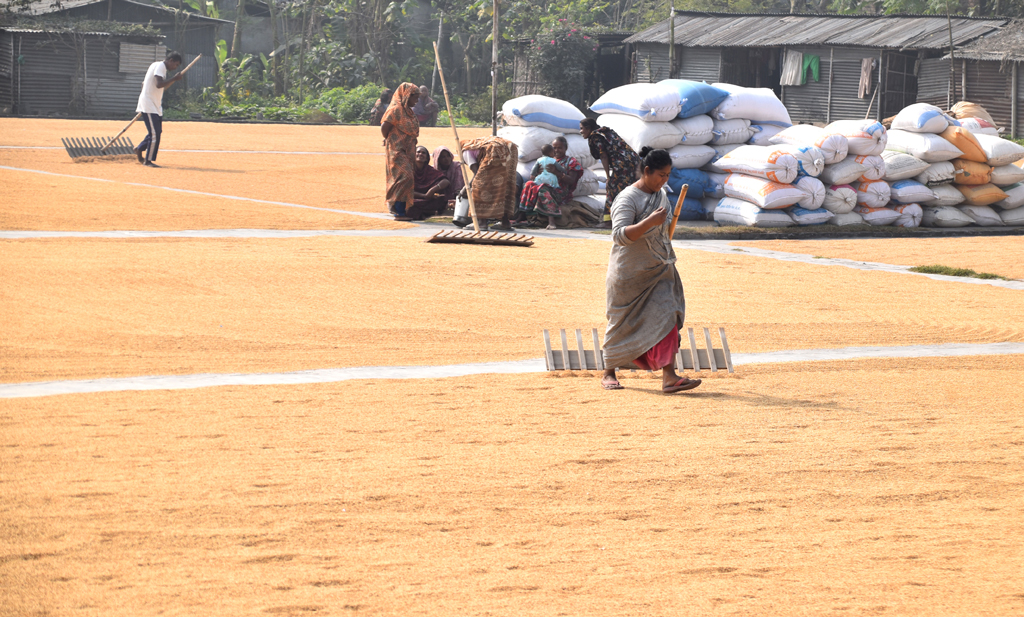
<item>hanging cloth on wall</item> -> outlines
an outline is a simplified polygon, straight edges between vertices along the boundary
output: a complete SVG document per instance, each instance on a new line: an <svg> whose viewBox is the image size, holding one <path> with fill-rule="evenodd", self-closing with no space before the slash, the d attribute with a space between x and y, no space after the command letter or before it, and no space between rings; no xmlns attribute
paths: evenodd
<svg viewBox="0 0 1024 617"><path fill-rule="evenodd" d="M806 75L810 68L812 80L818 83L820 74L820 57L816 55L807 54L803 56L801 75L800 74L801 84L807 83Z"/></svg>
<svg viewBox="0 0 1024 617"><path fill-rule="evenodd" d="M862 99L872 94L873 79L872 79L874 60L873 58L863 58L861 62L860 81L858 91L858 97Z"/></svg>
<svg viewBox="0 0 1024 617"><path fill-rule="evenodd" d="M780 85L785 86L792 86L801 85L801 70L803 66L803 53L791 50L787 50L784 58L783 67Z"/></svg>

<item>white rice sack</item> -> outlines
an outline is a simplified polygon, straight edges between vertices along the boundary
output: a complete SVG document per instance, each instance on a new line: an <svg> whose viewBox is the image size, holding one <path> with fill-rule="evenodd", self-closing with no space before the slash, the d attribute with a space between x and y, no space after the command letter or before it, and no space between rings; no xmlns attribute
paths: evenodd
<svg viewBox="0 0 1024 617"><path fill-rule="evenodd" d="M599 188L599 180L593 171L585 168L583 174L579 179L575 190L573 194L575 196L596 194Z"/></svg>
<svg viewBox="0 0 1024 617"><path fill-rule="evenodd" d="M909 154L923 161L930 163L955 159L962 155L962 151L955 147L952 143L937 135L929 133L917 133L893 129L888 132L888 141L885 149Z"/></svg>
<svg viewBox="0 0 1024 617"><path fill-rule="evenodd" d="M740 144L746 143L750 139L753 134L750 121L745 119L734 119L730 120L713 120L713 136L711 143L717 145Z"/></svg>
<svg viewBox="0 0 1024 617"><path fill-rule="evenodd" d="M726 170L719 168L717 164L720 159L732 151L744 145L742 144L730 144L728 145L712 145L716 152L716 156L707 164L703 167L701 169L707 172L712 173L726 174L731 173Z"/></svg>
<svg viewBox="0 0 1024 617"><path fill-rule="evenodd" d="M702 145L710 142L714 136L713 131L714 123L710 116L703 114L684 119L677 119L670 121L680 132L682 136L681 141L684 145Z"/></svg>
<svg viewBox="0 0 1024 617"><path fill-rule="evenodd" d="M902 215L891 208L879 207L875 208L863 206L858 206L855 210L863 218L865 223L876 226L885 226L893 224Z"/></svg>
<svg viewBox="0 0 1024 617"><path fill-rule="evenodd" d="M819 177L825 185L838 185L849 184L859 179L867 169L867 166L861 158L857 156L849 156L836 164L826 165Z"/></svg>
<svg viewBox="0 0 1024 617"><path fill-rule="evenodd" d="M824 224L830 220L833 214L822 208L814 209L809 209L798 206L794 206L786 211L797 225L803 226Z"/></svg>
<svg viewBox="0 0 1024 617"><path fill-rule="evenodd" d="M747 174L786 184L792 183L797 175L797 160L790 154L767 147L743 145L728 153L715 163L718 168L735 173Z"/></svg>
<svg viewBox="0 0 1024 617"><path fill-rule="evenodd" d="M816 178L809 176L802 176L797 178L793 185L800 189L805 194L797 203L797 205L808 210L816 210L822 207L825 197L826 190L822 182Z"/></svg>
<svg viewBox="0 0 1024 617"><path fill-rule="evenodd" d="M906 107L895 116L891 125L891 129L920 133L930 133L937 134L942 132L949 126L960 126L959 122L934 105L923 103L916 103Z"/></svg>
<svg viewBox="0 0 1024 617"><path fill-rule="evenodd" d="M818 177L824 169L824 156L821 150L814 146L799 146L785 144L769 146L773 149L782 151L792 155L796 158L798 167L798 176L807 176Z"/></svg>
<svg viewBox="0 0 1024 617"><path fill-rule="evenodd" d="M942 206L955 206L966 200L963 193L950 184L945 184L929 187L935 197L921 205L933 206L937 207Z"/></svg>
<svg viewBox="0 0 1024 617"><path fill-rule="evenodd" d="M982 148L988 160L987 164L993 167L1000 167L1005 165L1009 165L1023 158L1024 158L1024 147L1014 142L994 136L988 135L977 135L976 137Z"/></svg>
<svg viewBox="0 0 1024 617"><path fill-rule="evenodd" d="M785 129L773 137L769 141L774 144L785 144L799 146L813 146L819 148L824 156L824 163L829 166L845 159L848 154L848 142L845 136L828 132L824 129L810 125L804 125L796 125Z"/></svg>
<svg viewBox="0 0 1024 617"><path fill-rule="evenodd" d="M885 163L885 175L883 179L887 181L892 181L913 178L928 169L929 163L905 153L886 150L881 153L881 157Z"/></svg>
<svg viewBox="0 0 1024 617"><path fill-rule="evenodd" d="M981 134L986 135L998 136L999 134L998 128L986 120L978 118L963 118L959 120L960 122L961 126L976 136Z"/></svg>
<svg viewBox="0 0 1024 617"><path fill-rule="evenodd" d="M1024 181L1024 169L1011 164L997 167L993 167L991 171L990 182L998 186L1009 186Z"/></svg>
<svg viewBox="0 0 1024 617"><path fill-rule="evenodd" d="M689 169L697 169L704 166L717 156L716 152L712 147L705 145L676 145L667 150L672 159L672 164L674 168Z"/></svg>
<svg viewBox="0 0 1024 617"><path fill-rule="evenodd" d="M908 179L890 183L890 197L891 201L902 204L929 202L935 198L933 191L922 183Z"/></svg>
<svg viewBox="0 0 1024 617"><path fill-rule="evenodd" d="M603 213L606 200L604 195L595 194L593 195L574 195L572 201L578 202L586 207L591 211L597 214L601 214Z"/></svg>
<svg viewBox="0 0 1024 617"><path fill-rule="evenodd" d="M595 163L596 159L592 156L589 146L589 142L580 135L569 134L565 136L567 143L567 151L568 155L574 157L585 168L589 168Z"/></svg>
<svg viewBox="0 0 1024 617"><path fill-rule="evenodd" d="M1004 224L1013 226L1024 225L1024 208L1014 208L1016 209L1007 210L1000 212L1000 217Z"/></svg>
<svg viewBox="0 0 1024 617"><path fill-rule="evenodd" d="M716 208L721 198L718 198L706 196L700 200L709 218L713 220L713 215Z"/></svg>
<svg viewBox="0 0 1024 617"><path fill-rule="evenodd" d="M657 149L666 149L680 143L681 137L679 130L671 122L645 122L634 116L608 113L597 117L597 123L601 126L605 126L611 128L629 145L638 153L645 146Z"/></svg>
<svg viewBox="0 0 1024 617"><path fill-rule="evenodd" d="M888 137L887 132L883 125L879 122L871 120L840 120L827 125L824 130L828 132L839 134L845 137L848 143L848 153L858 155L880 155L885 149Z"/></svg>
<svg viewBox="0 0 1024 617"><path fill-rule="evenodd" d="M520 161L534 160L542 156L541 149L545 144L550 144L553 139L561 134L538 126L525 127L521 126L510 126L499 129L497 135L516 144L518 148L518 157Z"/></svg>
<svg viewBox="0 0 1024 617"><path fill-rule="evenodd" d="M729 96L711 113L712 117L721 120L743 118L762 122L778 122L791 125L792 121L786 108L770 88L746 88L730 84L714 83L713 86L729 92Z"/></svg>
<svg viewBox="0 0 1024 617"><path fill-rule="evenodd" d="M924 206L921 226L926 227L939 227L943 228L956 227L963 227L972 224L973 220L956 207L948 206Z"/></svg>
<svg viewBox="0 0 1024 617"><path fill-rule="evenodd" d="M751 124L751 130L755 131L753 135L747 143L751 145L767 146L771 145L770 139L786 128L777 125L763 124Z"/></svg>
<svg viewBox="0 0 1024 617"><path fill-rule="evenodd" d="M866 168L861 177L864 180L882 180L885 175L886 165L884 159L876 155L858 155L857 157Z"/></svg>
<svg viewBox="0 0 1024 617"><path fill-rule="evenodd" d="M863 217L857 212L852 211L839 214L834 214L829 221L829 224L838 226L855 225L861 225L865 224Z"/></svg>
<svg viewBox="0 0 1024 617"><path fill-rule="evenodd" d="M857 206L856 197L856 191L851 185L834 185L826 187L824 199L821 206L834 214L844 214L852 211Z"/></svg>
<svg viewBox="0 0 1024 617"><path fill-rule="evenodd" d="M722 226L786 227L794 225L792 218L783 210L764 210L749 202L734 198L726 197L719 201L714 212L714 220Z"/></svg>
<svg viewBox="0 0 1024 617"><path fill-rule="evenodd" d="M715 187L715 191L709 191L705 188L705 196L720 199L726 196L724 190L724 185L726 180L730 174L728 173L707 173L711 184Z"/></svg>
<svg viewBox="0 0 1024 617"><path fill-rule="evenodd" d="M1018 208L1024 205L1024 183L1020 183L1007 187L1003 187L1003 192L1007 194L1007 197L1000 201L993 204L1005 210L1009 210Z"/></svg>
<svg viewBox="0 0 1024 617"><path fill-rule="evenodd" d="M943 184L951 184L955 178L957 171L952 163L948 161L943 161L930 164L924 171L913 178L916 181L931 187Z"/></svg>
<svg viewBox="0 0 1024 617"><path fill-rule="evenodd" d="M857 205L870 208L882 208L886 206L890 200L891 194L889 184L880 180L878 181L866 181L858 182L852 185L857 190Z"/></svg>
<svg viewBox="0 0 1024 617"><path fill-rule="evenodd" d="M524 181L528 181L531 177L531 173L533 168L536 163L536 159L528 161L519 161L517 165L517 173L522 177Z"/></svg>
<svg viewBox="0 0 1024 617"><path fill-rule="evenodd" d="M591 105L590 109L599 114L622 114L632 116L647 122L667 122L675 118L682 108L680 103L678 90L664 85L645 83L631 83L609 90Z"/></svg>
<svg viewBox="0 0 1024 617"><path fill-rule="evenodd" d="M897 227L916 227L920 226L923 214L923 208L918 204L913 203L895 206L891 208L901 215L892 224Z"/></svg>
<svg viewBox="0 0 1024 617"><path fill-rule="evenodd" d="M967 206L961 206L959 209L970 218L976 224L980 226L1003 226L1004 222L998 213L990 207L986 206L969 205Z"/></svg>
<svg viewBox="0 0 1024 617"><path fill-rule="evenodd" d="M527 95L506 101L502 106L502 117L509 126L539 126L554 131L565 133L580 133L579 123L586 117L581 111L568 102L541 95Z"/></svg>
<svg viewBox="0 0 1024 617"><path fill-rule="evenodd" d="M779 209L791 206L799 202L805 195L804 191L794 185L775 182L758 177L737 173L732 173L727 178L724 184L724 191L726 196L746 201L754 204L763 209Z"/></svg>

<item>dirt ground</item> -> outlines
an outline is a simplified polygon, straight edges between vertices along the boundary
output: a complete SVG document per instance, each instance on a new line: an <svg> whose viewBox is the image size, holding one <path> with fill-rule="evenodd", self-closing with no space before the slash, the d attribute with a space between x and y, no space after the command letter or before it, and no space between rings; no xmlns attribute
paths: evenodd
<svg viewBox="0 0 1024 617"><path fill-rule="evenodd" d="M764 249L862 261L914 266L941 265L958 268L968 268L980 272L987 272L1014 279L1024 279L1024 238L1010 236L1006 237L963 238L905 238L791 241L787 240L733 243L738 247L747 246Z"/></svg>
<svg viewBox="0 0 1024 617"><path fill-rule="evenodd" d="M325 385L66 396L2 401L5 529L0 577L6 614L113 615L315 614L336 615L1010 615L1024 612L1024 560L1018 533L1024 501L1024 443L1018 403L1024 395L1024 356L1009 357L797 364L745 368L735 377L716 378L688 396L663 397L650 379L625 379L628 390L606 394L592 377L486 376L430 381L347 382Z"/></svg>
<svg viewBox="0 0 1024 617"><path fill-rule="evenodd" d="M1024 510L1024 442L1019 402L1024 396L1024 355L740 366L734 375L715 373L695 392L666 398L645 372L623 374L624 391L604 392L594 374L483 375L437 380L372 380L285 387L231 387L0 399L0 616L49 615L916 615L1010 615L1024 613L1024 558L1018 533ZM0 240L0 383L120 376L281 371L359 366L448 364L541 357L541 328L604 328L607 236L589 240L540 239L532 249L428 244L418 238L325 236L297 238L112 239L68 238ZM0 149L1 181L0 226L3 230L395 229L392 221L235 199L231 196L358 212L383 212L383 160L374 128L167 123L159 171L119 162L72 163L63 151ZM851 346L1024 341L1019 291L751 256L680 250L678 266L686 289L688 325L725 326L734 353ZM1021 252L1015 239L757 243L760 247L896 263L944 263L1014 276ZM114 134L124 123L0 119L0 146L54 146L59 136ZM253 150L360 152L352 155L259 154ZM448 129L426 129L426 145L449 144Z"/></svg>
<svg viewBox="0 0 1024 617"><path fill-rule="evenodd" d="M318 237L289 240L241 239L59 239L8 241L0 253L0 276L9 283L0 289L0 307L8 307L6 335L0 343L0 380L7 382L203 372L269 372L354 366L466 363L543 357L542 328L604 328L606 274L609 243L595 240L544 240L529 248L428 244L417 238ZM915 276L784 262L755 257L679 250L689 325L725 326L733 353L868 345L1024 341L1017 291L984 286L970 287Z"/></svg>

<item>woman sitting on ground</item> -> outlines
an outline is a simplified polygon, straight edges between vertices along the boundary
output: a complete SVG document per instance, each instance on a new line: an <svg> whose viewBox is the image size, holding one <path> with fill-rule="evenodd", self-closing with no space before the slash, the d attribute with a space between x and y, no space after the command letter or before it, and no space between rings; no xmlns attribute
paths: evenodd
<svg viewBox="0 0 1024 617"><path fill-rule="evenodd" d="M637 178L640 159L634 150L613 130L607 127L600 127L594 119L586 118L580 122L582 136L588 140L592 156L601 161L607 178L606 185L606 201L604 215L605 227L611 227L611 207L620 191L631 185Z"/></svg>
<svg viewBox="0 0 1024 617"><path fill-rule="evenodd" d="M583 166L573 157L567 155L568 144L565 137L559 136L552 141L553 157L559 165L549 165L543 170L536 164L531 171L531 179L524 184L520 201L516 222L521 223L531 216L546 217L548 225L546 229L556 229L556 219L562 215L562 208L571 201L578 182L583 174ZM559 187L555 187L535 182L538 176L545 171L554 174L558 181Z"/></svg>
<svg viewBox="0 0 1024 617"><path fill-rule="evenodd" d="M380 126L383 115L390 103L393 96L393 91L387 87L383 91L380 97L371 108L369 124L372 126Z"/></svg>
<svg viewBox="0 0 1024 617"><path fill-rule="evenodd" d="M449 182L448 186L445 190L445 199L448 200L450 206L454 206L454 201L465 185L463 176L462 163L454 160L454 154L446 146L439 146L433 152L432 159L434 168L444 173Z"/></svg>
<svg viewBox="0 0 1024 617"><path fill-rule="evenodd" d="M608 322L604 345L605 370L601 386L611 391L623 388L616 377L616 368L633 365L652 371L662 369L662 392L672 393L696 388L702 382L681 377L676 373L675 359L680 343L680 330L684 324L685 308L684 289L675 263L676 258L669 233L672 221L669 202L662 188L668 181L673 166L668 151L645 148L641 152L644 158L641 178L618 194L612 206L612 244L606 282L607 295L606 308Z"/></svg>
<svg viewBox="0 0 1024 617"><path fill-rule="evenodd" d="M450 184L445 174L430 165L430 154L424 146L417 146L415 153L414 198L412 207L407 209L408 216L414 219L422 220L443 213L448 205L445 193Z"/></svg>

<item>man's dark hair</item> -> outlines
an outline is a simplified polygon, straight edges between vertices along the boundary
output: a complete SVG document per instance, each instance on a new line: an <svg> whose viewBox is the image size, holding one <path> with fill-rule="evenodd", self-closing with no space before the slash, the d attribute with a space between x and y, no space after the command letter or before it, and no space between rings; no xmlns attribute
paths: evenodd
<svg viewBox="0 0 1024 617"><path fill-rule="evenodd" d="M166 57L166 60L174 61L181 65L182 62L182 58L181 54L175 51L171 51Z"/></svg>

